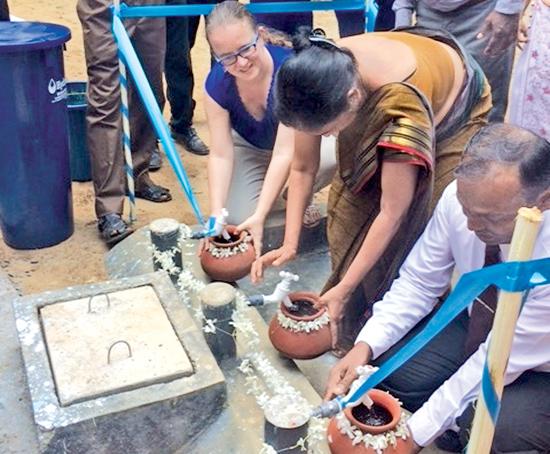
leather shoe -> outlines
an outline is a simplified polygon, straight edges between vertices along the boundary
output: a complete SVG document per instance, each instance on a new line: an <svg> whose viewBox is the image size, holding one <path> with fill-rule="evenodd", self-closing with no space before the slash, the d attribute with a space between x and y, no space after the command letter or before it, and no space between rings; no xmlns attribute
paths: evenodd
<svg viewBox="0 0 550 454"><path fill-rule="evenodd" d="M139 189L136 189L135 194L136 197L157 203L161 203L171 201L172 199L169 189L163 187L155 184L151 184L143 187Z"/></svg>
<svg viewBox="0 0 550 454"><path fill-rule="evenodd" d="M157 143L151 154L151 156L149 162L149 171L156 171L160 169L162 165L162 157Z"/></svg>
<svg viewBox="0 0 550 454"><path fill-rule="evenodd" d="M98 218L98 228L101 236L106 243L106 244L111 246L119 242L133 233L133 229L129 227L119 214L113 213L109 213Z"/></svg>
<svg viewBox="0 0 550 454"><path fill-rule="evenodd" d="M184 146L188 152L201 156L209 155L209 150L206 145L198 135L194 127L191 126L183 131L179 131L171 130L171 134L175 141L180 144Z"/></svg>

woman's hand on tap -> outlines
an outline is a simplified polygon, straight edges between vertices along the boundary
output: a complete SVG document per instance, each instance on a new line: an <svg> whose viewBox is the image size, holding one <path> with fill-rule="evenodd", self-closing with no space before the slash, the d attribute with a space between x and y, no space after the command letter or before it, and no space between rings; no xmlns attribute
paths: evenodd
<svg viewBox="0 0 550 454"><path fill-rule="evenodd" d="M280 266L295 258L297 252L295 247L283 244L280 248L270 251L257 259L252 265L251 274L251 279L254 284L262 280L264 269L270 266Z"/></svg>

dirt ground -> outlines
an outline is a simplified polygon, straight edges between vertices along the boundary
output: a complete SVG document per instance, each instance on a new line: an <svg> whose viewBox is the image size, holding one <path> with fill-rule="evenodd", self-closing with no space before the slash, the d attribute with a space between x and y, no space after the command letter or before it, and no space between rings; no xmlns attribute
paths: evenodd
<svg viewBox="0 0 550 454"><path fill-rule="evenodd" d="M98 235L93 205L94 197L92 183L72 183L75 232L69 239L53 247L36 250L14 250L0 240L0 265L20 291L26 294L61 288L66 286L90 283L107 279L103 258L108 250ZM72 36L65 53L65 72L67 81L86 80L86 76L81 29L76 13L76 1L58 0L41 1L31 0L9 0L11 14L25 20L55 23L71 28ZM170 188L174 197L170 203L159 204L138 200L137 212L138 220L134 226L137 229L160 217L171 217L185 223L195 224L191 209L169 165L165 163L164 168L152 175L155 182ZM195 98L197 102L194 119L194 123L201 137L208 143L209 138L202 101L202 88L209 66L210 56L201 23L197 41L192 53L195 81ZM208 214L208 201L206 171L207 158L193 155L178 147L181 157L204 214ZM332 36L338 31L333 13L323 12L315 15L316 25L322 26ZM165 110L165 117L169 119L169 104Z"/></svg>

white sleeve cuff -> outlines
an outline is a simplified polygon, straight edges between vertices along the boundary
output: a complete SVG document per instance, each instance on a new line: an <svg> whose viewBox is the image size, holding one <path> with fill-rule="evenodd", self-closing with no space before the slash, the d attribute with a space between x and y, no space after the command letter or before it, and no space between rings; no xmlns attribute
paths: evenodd
<svg viewBox="0 0 550 454"><path fill-rule="evenodd" d="M413 440L420 446L424 447L429 445L441 434L447 429L441 426L440 423L433 421L430 417L429 413L422 407L409 418L408 425L411 432Z"/></svg>
<svg viewBox="0 0 550 454"><path fill-rule="evenodd" d="M371 349L372 355L372 359L375 359L382 354L392 346L392 342L388 339L383 330L376 326L376 324L367 322L360 332L355 341L355 344L362 342L366 343Z"/></svg>

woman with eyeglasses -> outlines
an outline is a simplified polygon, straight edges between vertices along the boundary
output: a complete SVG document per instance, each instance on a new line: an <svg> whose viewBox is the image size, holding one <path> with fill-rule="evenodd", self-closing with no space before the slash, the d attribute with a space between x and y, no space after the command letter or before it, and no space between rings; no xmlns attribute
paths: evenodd
<svg viewBox="0 0 550 454"><path fill-rule="evenodd" d="M295 129L295 152L290 175L285 238L283 247L268 253L255 262L252 272L253 280L261 279L263 266L281 265L295 256L300 232L299 217L303 211L319 159L319 146L322 135L337 135L338 170L331 184L328 211L328 238L333 271L320 297L320 304L327 306L330 315L334 346L341 350L348 350L369 314L371 304L380 299L396 276L402 263L424 228L434 206L446 186L453 178L453 172L470 137L485 124L491 104L490 89L480 68L453 37L442 31L412 28L402 31L370 33L342 39L335 43L319 32L306 30L294 38L294 54L285 61L278 72L275 85L275 112L282 123Z"/></svg>
<svg viewBox="0 0 550 454"><path fill-rule="evenodd" d="M283 37L257 26L253 17L242 4L234 1L226 1L217 5L206 18L206 35L216 62L209 73L205 85L206 111L210 133L211 151L208 163L209 193L211 214L217 216L225 206L229 214L228 222L249 230L253 234L257 255L261 253L263 226L266 218L287 180L294 149L294 134L292 129L279 123L273 112L273 84L275 75L281 65L291 53L291 49L284 47ZM335 167L334 149L327 146L322 160L323 164L313 189L317 190L330 183ZM272 44L278 38L279 44Z"/></svg>

